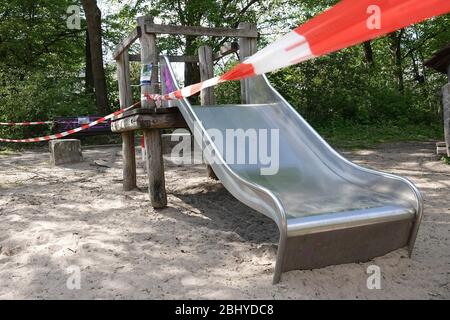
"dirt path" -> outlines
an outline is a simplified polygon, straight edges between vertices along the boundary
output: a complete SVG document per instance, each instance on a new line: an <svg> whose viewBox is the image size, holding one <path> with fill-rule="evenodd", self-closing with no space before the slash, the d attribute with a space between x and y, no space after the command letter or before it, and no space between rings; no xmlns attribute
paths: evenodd
<svg viewBox="0 0 450 320"><path fill-rule="evenodd" d="M138 171L139 186L143 189L125 193L121 189L121 159L118 148L84 150L85 163L54 168L49 165L47 152L28 152L0 157L0 299L60 298L173 299L183 298L266 299L357 298L362 299L393 298L450 299L450 167L436 160L433 143L399 143L386 145L374 149L343 153L356 163L408 177L423 191L426 203L425 216L419 234L413 258L408 260L406 250L399 250L368 263L334 266L312 271L294 271L284 274L281 283L275 286L271 285L278 233L275 225L268 219L237 201L219 183L206 179L204 166L175 166L168 161L166 175L169 205L166 209L157 211L150 208L147 200L145 176L142 170ZM367 266L377 264L382 270L382 290L368 290L366 286ZM69 265L79 267L81 271L81 290L69 290L66 285ZM100 159L113 163L111 168L96 166L93 161Z"/></svg>

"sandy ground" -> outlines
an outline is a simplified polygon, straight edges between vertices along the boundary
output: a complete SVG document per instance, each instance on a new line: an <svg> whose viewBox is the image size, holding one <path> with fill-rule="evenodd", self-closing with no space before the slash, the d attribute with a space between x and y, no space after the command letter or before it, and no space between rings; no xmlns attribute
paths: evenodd
<svg viewBox="0 0 450 320"><path fill-rule="evenodd" d="M278 233L276 226L268 219L237 201L217 182L205 178L204 165L178 166L166 160L166 175L169 205L166 209L156 211L149 207L144 171L138 170L139 190L124 193L121 189L121 160L119 148L101 148L84 150L84 163L53 168L48 163L49 153L32 151L0 157L0 299L80 298L85 299L199 299L326 299L330 298L345 299L409 299L450 299L450 168L436 159L433 143L399 143L380 146L373 150L344 152L345 156L359 164L406 176L416 183L424 194L426 209L413 257L409 259L405 250L398 250L368 263L339 265L311 271L292 271L284 274L281 284L271 285ZM381 290L367 290L367 266L377 264L382 271ZM68 266L77 266L81 273L81 289L69 290L66 283L70 275ZM96 166L94 161L101 159L110 163L112 168Z"/></svg>

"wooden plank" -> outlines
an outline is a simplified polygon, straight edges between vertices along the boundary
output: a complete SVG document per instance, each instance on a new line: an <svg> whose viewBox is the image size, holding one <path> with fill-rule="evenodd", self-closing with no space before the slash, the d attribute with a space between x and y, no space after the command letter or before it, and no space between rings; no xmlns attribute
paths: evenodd
<svg viewBox="0 0 450 320"><path fill-rule="evenodd" d="M113 57L116 61L120 54L128 49L141 35L141 28L137 27L117 46L113 53Z"/></svg>
<svg viewBox="0 0 450 320"><path fill-rule="evenodd" d="M111 130L114 132L119 132L119 133L138 130L159 129L186 128L188 127L184 119L180 113L166 113L160 114L157 113L153 114L145 114L135 115L120 119L111 123Z"/></svg>
<svg viewBox="0 0 450 320"><path fill-rule="evenodd" d="M122 146L123 168L123 188L125 192L136 188L136 168L135 149L134 132L124 132L122 135ZM119 87L119 96L121 108L129 107L132 103L132 93L130 77L129 58L128 51L124 50L118 58L117 63L117 72Z"/></svg>
<svg viewBox="0 0 450 320"><path fill-rule="evenodd" d="M206 36L229 37L258 38L258 33L256 29L242 29L220 28L211 28L196 26L183 26L169 25L153 24L149 24L145 26L145 32L152 34L174 34L178 35L199 36Z"/></svg>
<svg viewBox="0 0 450 320"><path fill-rule="evenodd" d="M196 56L167 56L171 62L191 62L193 63L198 62L198 57ZM135 55L130 55L130 61L136 62L139 61L140 63L141 59L141 55L139 54L133 54Z"/></svg>
<svg viewBox="0 0 450 320"><path fill-rule="evenodd" d="M168 58L170 62L177 62L181 63L186 62L195 63L199 62L198 56L172 56L170 55L166 57ZM229 48L226 50L214 54L213 59L215 61L221 59L226 56L236 52L239 50L239 47L235 48ZM140 54L131 54L129 60L133 62L140 62L141 58Z"/></svg>
<svg viewBox="0 0 450 320"><path fill-rule="evenodd" d="M239 40L239 49L241 63L246 58L256 53L257 49L257 39L242 38L242 36ZM249 94L248 89L249 91L249 79L240 80L241 84L241 102L244 104L250 103ZM242 22L238 24L238 29L247 30L251 30L256 31L256 26L252 24L246 22Z"/></svg>
<svg viewBox="0 0 450 320"><path fill-rule="evenodd" d="M130 110L127 111L123 113L121 117L113 119L113 121L121 119L130 116L134 115L149 114L171 114L173 113L180 114L180 110L176 107L172 107L170 108L154 108L150 109L146 108L138 108Z"/></svg>

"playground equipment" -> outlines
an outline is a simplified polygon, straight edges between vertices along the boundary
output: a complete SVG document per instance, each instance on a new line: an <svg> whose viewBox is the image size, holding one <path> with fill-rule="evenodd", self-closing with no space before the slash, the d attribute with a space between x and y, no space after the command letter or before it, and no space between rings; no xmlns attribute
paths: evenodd
<svg viewBox="0 0 450 320"><path fill-rule="evenodd" d="M420 193L412 183L401 177L360 167L345 159L328 145L270 84L263 75L241 80L241 104L220 106L209 102L207 107L191 105L187 99L164 101L159 109L149 100L142 104L145 112L141 110L128 113L113 121L111 130L123 132L124 190L135 185L135 155L133 130L144 129L150 197L152 205L157 208L165 206L167 202L164 184L164 169L161 151L161 128L176 127L189 127L198 145L207 146L216 152L214 158L205 154L207 162L228 191L239 200L270 218L277 224L280 234L277 258L273 281L277 284L283 271L317 268L335 264L366 261L407 245L411 254L423 212L423 203ZM242 60L256 51L257 29L248 24L241 24L239 30L155 25L149 17L138 19L139 26L126 41L121 44L115 54L119 67L119 86L122 107L131 102L127 48L139 37L141 44L141 60L143 65L152 64L151 82L142 82L142 94L161 92L164 94L179 88L169 57L159 58L156 48L156 33L240 37L240 56ZM227 163L224 155L209 132L213 128L226 136L226 129L261 130L277 129L279 133L279 170L275 174L266 176L259 174L264 165L260 160L253 164L241 164ZM250 155L249 144L245 144L242 150L248 159ZM202 93L202 101L210 92L206 91Z"/></svg>
<svg viewBox="0 0 450 320"><path fill-rule="evenodd" d="M435 53L429 60L425 62L425 65L435 70L448 76L448 83L442 87L442 105L443 109L444 129L445 142L438 142L436 145L438 154L444 154L450 157L450 43L448 46Z"/></svg>

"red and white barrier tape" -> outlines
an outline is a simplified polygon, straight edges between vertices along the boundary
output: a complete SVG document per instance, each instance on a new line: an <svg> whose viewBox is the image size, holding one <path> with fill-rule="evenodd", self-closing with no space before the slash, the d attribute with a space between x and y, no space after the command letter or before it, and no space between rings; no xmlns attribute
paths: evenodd
<svg viewBox="0 0 450 320"><path fill-rule="evenodd" d="M46 141L57 139L68 136L81 131L85 130L98 124L104 122L129 110L135 107L142 102L136 102L136 103L128 107L115 112L108 115L88 124L86 124L74 129L52 135L40 137L24 139L8 139L0 138L0 142L21 143L26 143Z"/></svg>
<svg viewBox="0 0 450 320"><path fill-rule="evenodd" d="M0 126L32 126L36 125L53 124L59 123L60 124L79 124L79 122L77 121L40 121L38 122L0 122Z"/></svg>
<svg viewBox="0 0 450 320"><path fill-rule="evenodd" d="M231 80L238 80L274 71L292 65L370 40L432 17L450 12L450 0L343 0L335 6L310 20L248 58L243 62L221 76L188 86L165 95L151 94L146 97L155 100L170 100L179 99L191 96L206 88Z"/></svg>
<svg viewBox="0 0 450 320"><path fill-rule="evenodd" d="M22 122L18 123L10 122L0 122L0 125L5 126L28 126L39 125L52 124L56 123L53 121L42 121L38 122Z"/></svg>

